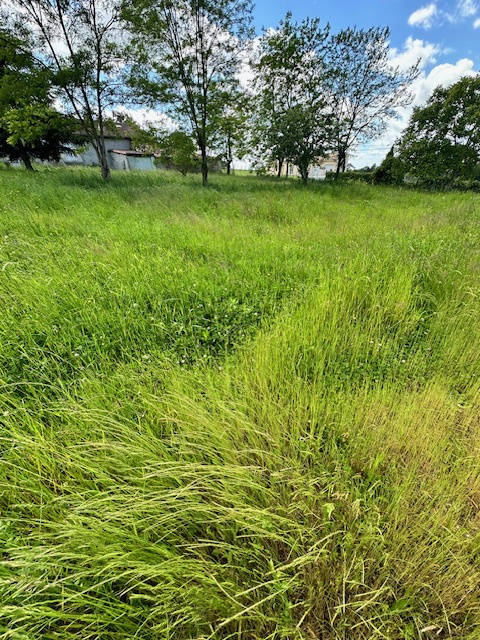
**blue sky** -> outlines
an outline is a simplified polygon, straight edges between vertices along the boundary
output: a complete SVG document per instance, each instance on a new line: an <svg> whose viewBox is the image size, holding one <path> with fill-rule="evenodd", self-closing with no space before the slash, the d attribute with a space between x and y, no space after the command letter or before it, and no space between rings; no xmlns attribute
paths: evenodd
<svg viewBox="0 0 480 640"><path fill-rule="evenodd" d="M325 22L329 21L335 31L350 24L365 27L376 25L388 25L391 30L392 57L396 63L407 65L421 58L421 75L412 88L414 104L423 104L437 85L450 85L464 75L471 75L480 69L480 0L356 0L256 0L255 21L258 32L263 27L275 26L289 9L298 20L308 16L318 16ZM401 119L390 123L387 133L379 140L358 150L352 164L359 166L379 162L407 122L411 110L405 110L401 115Z"/></svg>

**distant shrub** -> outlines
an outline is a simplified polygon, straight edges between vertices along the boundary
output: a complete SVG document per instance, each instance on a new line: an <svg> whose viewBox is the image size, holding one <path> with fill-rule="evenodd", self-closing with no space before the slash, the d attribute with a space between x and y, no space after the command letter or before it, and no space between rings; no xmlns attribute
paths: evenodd
<svg viewBox="0 0 480 640"><path fill-rule="evenodd" d="M400 159L394 155L394 149L392 148L387 155L379 167L374 170L373 175L373 182L376 184L401 184L406 182L405 164Z"/></svg>
<svg viewBox="0 0 480 640"><path fill-rule="evenodd" d="M374 172L361 170L355 171L356 170L351 170L339 174L338 179L342 181L356 181L365 182L371 184L373 181ZM335 172L329 172L325 178L330 181L334 181L336 177Z"/></svg>
<svg viewBox="0 0 480 640"><path fill-rule="evenodd" d="M343 182L347 182L356 181L371 184L383 184L398 185L414 187L437 191L443 191L452 190L480 192L480 179L476 178L457 178L452 180L440 179L423 179L416 176L411 173L405 173L393 165L386 167L382 165L373 171L347 171L339 175L338 179ZM328 174L326 179L329 181L335 181L335 175L333 172Z"/></svg>
<svg viewBox="0 0 480 640"><path fill-rule="evenodd" d="M414 187L435 191L449 191L453 190L462 191L469 191L480 192L480 180L472 178L457 178L448 180L439 178L435 179L428 179L415 177L413 174L407 174L404 178L403 184Z"/></svg>
<svg viewBox="0 0 480 640"><path fill-rule="evenodd" d="M200 160L196 154L196 147L192 138L182 131L175 131L163 140L161 150L156 163L157 167L162 166L168 169L173 169L178 171L184 176L190 173L194 173L200 171Z"/></svg>
<svg viewBox="0 0 480 640"><path fill-rule="evenodd" d="M463 191L470 191L480 192L480 180L476 179L457 179L453 181L451 186L453 189Z"/></svg>

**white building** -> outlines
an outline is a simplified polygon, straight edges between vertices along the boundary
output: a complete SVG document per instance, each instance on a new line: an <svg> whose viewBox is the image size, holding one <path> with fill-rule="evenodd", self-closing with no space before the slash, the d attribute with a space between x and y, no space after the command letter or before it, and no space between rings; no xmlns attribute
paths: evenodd
<svg viewBox="0 0 480 640"><path fill-rule="evenodd" d="M104 137L108 166L114 170L151 170L155 169L153 154L140 152L133 150L132 137L134 130L126 123L113 124L107 123ZM61 154L61 163L66 165L99 166L97 154L93 145L88 141L88 137L84 134L85 143L78 144L73 148L71 153L67 153Z"/></svg>
<svg viewBox="0 0 480 640"><path fill-rule="evenodd" d="M93 146L90 142L86 142L85 145L77 145L72 151L72 153L62 153L60 161L62 164L71 165L94 166L99 166L97 154ZM112 164L112 160L110 152L113 150L132 150L132 141L130 137L118 135L120 136L105 136L105 145L107 153L107 157L110 168L114 168Z"/></svg>
<svg viewBox="0 0 480 640"><path fill-rule="evenodd" d="M113 169L130 171L131 170L155 170L154 158L154 154L130 150L117 149L113 149L108 151L109 161L109 166Z"/></svg>
<svg viewBox="0 0 480 640"><path fill-rule="evenodd" d="M320 158L317 164L313 165L309 168L309 178L316 180L325 180L327 172L331 172L336 171L337 165L337 157L335 153L325 158L321 159ZM288 168L288 176L295 177L301 177L298 169L295 165L284 163L282 167L281 175L287 178L287 166Z"/></svg>

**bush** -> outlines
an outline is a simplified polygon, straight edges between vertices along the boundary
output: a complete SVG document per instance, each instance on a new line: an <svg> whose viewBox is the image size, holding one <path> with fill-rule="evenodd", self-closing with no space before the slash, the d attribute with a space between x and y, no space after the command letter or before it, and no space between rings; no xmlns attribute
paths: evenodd
<svg viewBox="0 0 480 640"><path fill-rule="evenodd" d="M198 172L200 168L200 160L196 154L196 148L193 139L182 131L175 131L164 139L161 151L156 165L161 165L168 169L174 169L178 171L183 175L190 173Z"/></svg>
<svg viewBox="0 0 480 640"><path fill-rule="evenodd" d="M354 170L350 171L346 171L338 175L338 179L344 181L358 181L367 183L372 184L373 182L374 171ZM328 172L325 179L333 181L337 178L335 172Z"/></svg>
<svg viewBox="0 0 480 640"><path fill-rule="evenodd" d="M480 180L476 179L457 179L452 182L451 188L462 191L470 191L480 192Z"/></svg>
<svg viewBox="0 0 480 640"><path fill-rule="evenodd" d="M380 166L374 171L373 182L376 184L402 184L405 182L406 174L406 169L404 164L400 158L395 157L393 148L392 148Z"/></svg>

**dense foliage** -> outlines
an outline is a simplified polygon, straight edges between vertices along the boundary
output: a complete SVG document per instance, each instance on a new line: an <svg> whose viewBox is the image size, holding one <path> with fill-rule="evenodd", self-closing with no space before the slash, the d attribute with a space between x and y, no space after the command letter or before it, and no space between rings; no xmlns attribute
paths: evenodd
<svg viewBox="0 0 480 640"><path fill-rule="evenodd" d="M45 66L33 58L28 45L30 44L26 32L21 39L11 31L0 28L0 157L5 157L12 161L21 160L27 169L33 170L32 160L59 160L61 151L68 149L68 143L73 141L73 125L71 121L52 108L54 96L54 79Z"/></svg>
<svg viewBox="0 0 480 640"><path fill-rule="evenodd" d="M379 169L378 174L379 181L399 183L406 180L419 185L434 187L456 187L463 188L470 183L473 187L480 177L480 76L462 78L450 88L438 87L424 107L417 107L414 111L408 127Z"/></svg>
<svg viewBox="0 0 480 640"><path fill-rule="evenodd" d="M290 13L275 29L266 31L260 40L251 65L255 72L254 87L257 105L253 141L262 162L275 163L280 174L285 162L296 165L305 183L308 178L309 169L331 153L335 154L337 167L336 176L347 169L347 154L360 143L377 138L385 131L386 123L411 101L410 85L418 73L417 65L404 69L392 65L388 29L379 28L363 29L349 28L332 35L328 26L322 28L319 19L306 19L300 23L294 22Z"/></svg>
<svg viewBox="0 0 480 640"><path fill-rule="evenodd" d="M125 62L125 44L129 36L121 27L121 9L125 0L67 0L51 2L47 0L11 0L9 13L1 15L8 24L16 19L15 26L21 24L31 44L24 47L47 71L55 80L65 111L75 118L78 130L92 145L96 153L103 177L108 180L110 173L105 142L105 119L107 109L115 106L124 99L124 89L121 78ZM18 10L16 16L12 9Z"/></svg>
<svg viewBox="0 0 480 640"><path fill-rule="evenodd" d="M168 112L181 130L194 140L200 155L203 184L208 184L209 156L222 158L229 174L235 156L254 155L266 169L276 164L280 175L285 163L296 166L304 183L308 180L310 169L329 154L336 153L337 174L347 168L347 154L359 144L376 138L385 130L386 122L410 102L409 86L417 74L417 65L402 70L391 63L388 28L346 29L334 34L315 17L296 22L288 12L276 29L266 30L259 39L253 39L252 20L253 0L64 0L52 3L45 0L10 0L17 12L5 18L23 25L19 39L26 38L23 49L36 58L55 79L64 108L76 117L77 127L95 149L104 179L110 175L105 139L109 111L127 102ZM241 77L249 60L254 77L249 87Z"/></svg>
<svg viewBox="0 0 480 640"><path fill-rule="evenodd" d="M196 154L196 147L191 137L181 131L174 131L160 141L160 153L158 159L163 167L177 170L183 175L199 170L201 166L199 159Z"/></svg>
<svg viewBox="0 0 480 640"><path fill-rule="evenodd" d="M276 161L280 173L283 163L289 162L297 166L303 181L307 182L310 167L327 154L332 145L329 117L326 113L327 98L325 85L327 72L324 58L329 29L321 26L319 19L306 19L300 23L295 22L289 12L276 30L266 31L260 40L252 64L255 74L253 86L257 97L254 124L253 143L262 162Z"/></svg>

